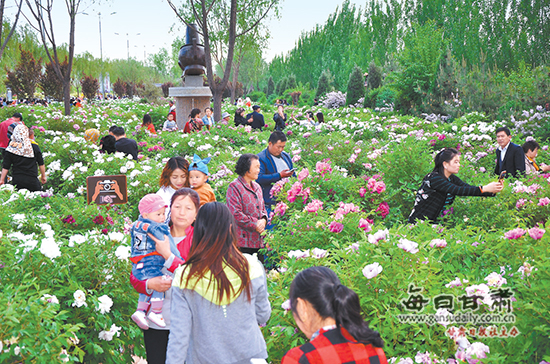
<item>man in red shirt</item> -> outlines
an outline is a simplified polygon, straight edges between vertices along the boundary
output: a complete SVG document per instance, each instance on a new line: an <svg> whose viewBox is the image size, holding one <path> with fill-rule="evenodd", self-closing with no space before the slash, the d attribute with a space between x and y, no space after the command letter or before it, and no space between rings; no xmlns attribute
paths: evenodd
<svg viewBox="0 0 550 364"><path fill-rule="evenodd" d="M25 124L22 122L23 118L20 113L14 113L12 117L0 123L0 148L2 152L2 157L6 147L8 146L9 142L8 132L8 128L11 124L16 123L20 123Z"/></svg>

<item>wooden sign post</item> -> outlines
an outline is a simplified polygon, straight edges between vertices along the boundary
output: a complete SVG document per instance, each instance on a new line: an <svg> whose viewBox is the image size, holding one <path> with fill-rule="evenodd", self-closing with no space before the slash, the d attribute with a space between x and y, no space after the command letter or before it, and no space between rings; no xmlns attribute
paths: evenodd
<svg viewBox="0 0 550 364"><path fill-rule="evenodd" d="M125 175L114 175L110 176L99 176L87 177L87 198L88 204L95 203L98 205L113 204L123 204L127 203L127 181Z"/></svg>

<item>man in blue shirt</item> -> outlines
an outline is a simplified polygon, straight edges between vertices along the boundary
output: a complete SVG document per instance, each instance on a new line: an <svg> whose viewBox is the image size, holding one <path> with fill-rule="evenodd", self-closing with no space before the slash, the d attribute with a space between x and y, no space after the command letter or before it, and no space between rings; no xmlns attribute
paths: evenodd
<svg viewBox="0 0 550 364"><path fill-rule="evenodd" d="M263 196L268 216L275 207L276 201L270 196L270 192L274 184L284 178L290 177L294 174L293 169L293 164L290 155L284 151L287 140L286 135L280 131L275 131L270 135L267 148L258 154L260 165L260 171L258 177L257 182L262 188Z"/></svg>

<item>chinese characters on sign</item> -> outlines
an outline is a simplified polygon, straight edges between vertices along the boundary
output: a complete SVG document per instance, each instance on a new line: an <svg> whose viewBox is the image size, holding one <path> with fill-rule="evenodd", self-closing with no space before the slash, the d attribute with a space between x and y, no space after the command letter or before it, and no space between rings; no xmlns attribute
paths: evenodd
<svg viewBox="0 0 550 364"><path fill-rule="evenodd" d="M445 334L451 337L470 335L478 337L493 338L497 337L502 338L517 337L520 333L516 326L509 328L496 324L512 324L516 322L516 315L509 313L513 311L512 302L514 298L514 294L510 288L500 288L491 290L485 294L465 294L458 296L450 294L439 294L432 299L423 294L424 289L411 284L408 288L408 297L400 301L403 308L407 311L413 312L413 314L404 314L398 315L398 320L402 323L424 323L431 325L438 323L445 326L452 324L464 324L483 325L478 327L466 328L462 325L460 328L450 327ZM431 304L436 311L436 314L425 314L421 312ZM474 313L480 309L482 304L490 310L478 314Z"/></svg>
<svg viewBox="0 0 550 364"><path fill-rule="evenodd" d="M464 311L478 311L480 302L484 301L485 297L480 295L462 295L457 297L449 294L439 294L433 298L433 305L436 310L441 309L454 310L455 308ZM424 289L421 287L415 287L414 284L410 284L408 290L409 297L400 302L406 310L419 313L423 311L425 307L429 304L430 300L420 293ZM510 288L500 288L495 290L491 290L489 296L492 300L491 310L511 312L512 308L511 301L514 295Z"/></svg>

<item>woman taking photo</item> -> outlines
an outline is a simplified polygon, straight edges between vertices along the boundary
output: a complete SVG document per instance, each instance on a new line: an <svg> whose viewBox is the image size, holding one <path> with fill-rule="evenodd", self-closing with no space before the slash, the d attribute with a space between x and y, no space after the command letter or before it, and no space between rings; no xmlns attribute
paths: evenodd
<svg viewBox="0 0 550 364"><path fill-rule="evenodd" d="M229 184L226 195L227 205L236 222L236 228L238 240L238 245L243 253L255 254L263 246L263 242L260 234L265 230L267 219L267 214L263 198L262 190L259 184L254 181L258 178L260 168L260 164L258 156L253 154L242 154L236 163L235 172L240 176Z"/></svg>
<svg viewBox="0 0 550 364"><path fill-rule="evenodd" d="M202 205L197 216L190 255L184 265L177 269L174 277L171 314L172 324L169 339L166 364L193 363L250 363L252 359L267 359L266 345L259 326L266 323L270 316L271 308L268 299L266 279L263 266L254 256L240 253L237 246L236 223L227 207L223 203L213 202Z"/></svg>
<svg viewBox="0 0 550 364"><path fill-rule="evenodd" d="M388 364L382 348L384 344L378 332L371 330L361 316L361 310L359 297L354 291L341 284L335 273L327 267L312 267L302 271L295 276L290 288L290 306L297 325L310 341L302 346L291 349L282 359L282 364L326 364L377 363Z"/></svg>
<svg viewBox="0 0 550 364"><path fill-rule="evenodd" d="M178 156L169 159L162 171L159 182L160 188L157 194L161 196L169 207L172 200L172 195L178 190L184 187L189 187L188 173L189 163L185 158Z"/></svg>
<svg viewBox="0 0 550 364"><path fill-rule="evenodd" d="M467 184L456 176L460 168L460 156L457 150L453 148L446 148L438 153L434 160L435 166L432 172L425 176L419 189L417 192L414 207L408 219L409 223L414 223L418 220L428 220L435 222L445 208L453 203L455 196L493 196L502 190L503 186L502 182L492 182L484 186L472 186Z"/></svg>
<svg viewBox="0 0 550 364"><path fill-rule="evenodd" d="M288 114L284 113L284 109L283 105L278 105L277 108L277 113L275 113L273 119L275 122L275 126L274 131L282 131L286 126L287 119L287 115Z"/></svg>
<svg viewBox="0 0 550 364"><path fill-rule="evenodd" d="M176 244L182 258L181 260L171 253L168 237L163 242L153 237L157 251L165 260L163 273L168 274L175 271L188 257L193 237L194 229L192 225L199 209L199 195L190 188L183 188L173 193L170 211L170 234ZM172 280L161 277L155 277L142 282L131 274L130 280L135 290L139 293L150 295L152 291L165 292L162 314L167 327L161 328L150 322L148 330L143 330L148 364L165 364L168 340L171 324L170 311L172 296Z"/></svg>

